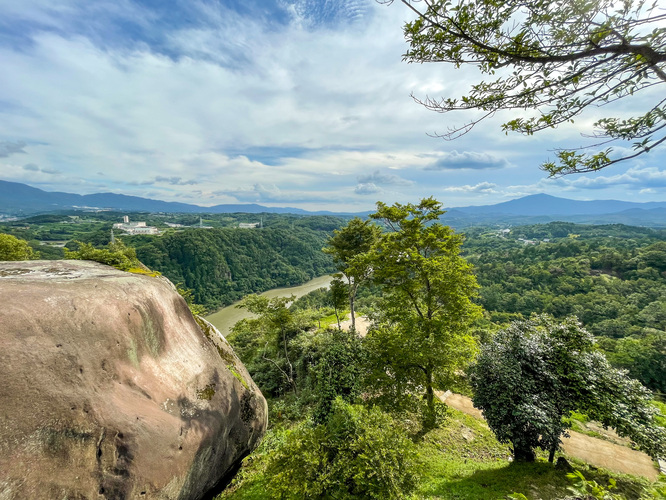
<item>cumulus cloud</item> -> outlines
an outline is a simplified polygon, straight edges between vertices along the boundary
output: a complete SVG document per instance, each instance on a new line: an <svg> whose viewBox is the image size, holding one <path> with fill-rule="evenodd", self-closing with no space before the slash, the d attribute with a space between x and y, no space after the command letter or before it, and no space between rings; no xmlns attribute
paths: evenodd
<svg viewBox="0 0 666 500"><path fill-rule="evenodd" d="M407 186L414 184L410 181L393 174L383 173L376 169L372 174L358 176L357 181L361 184L386 185Z"/></svg>
<svg viewBox="0 0 666 500"><path fill-rule="evenodd" d="M169 177L161 176L156 176L154 180L157 183L167 183L171 185L194 185L199 183L199 181L192 179L188 180L184 180L180 177L176 176Z"/></svg>
<svg viewBox="0 0 666 500"><path fill-rule="evenodd" d="M443 188L443 191L449 192L468 193L483 193L488 194L497 192L497 184L486 182L482 182L475 185L471 185L455 186Z"/></svg>
<svg viewBox="0 0 666 500"><path fill-rule="evenodd" d="M629 169L625 173L608 176L583 177L572 180L566 179L566 184L571 187L582 189L603 189L619 185L624 185L636 189L642 188L646 189L659 187L660 188L666 187L666 170L661 170L656 167L635 167Z"/></svg>
<svg viewBox="0 0 666 500"><path fill-rule="evenodd" d="M425 167L425 170L439 170L470 169L475 170L504 168L511 165L505 158L500 158L491 154L466 151L461 153L454 151L439 154L436 160Z"/></svg>
<svg viewBox="0 0 666 500"><path fill-rule="evenodd" d="M360 183L355 187L354 192L359 195L365 195L374 194L382 192L381 188L373 183Z"/></svg>
<svg viewBox="0 0 666 500"><path fill-rule="evenodd" d="M16 142L8 141L0 141L0 158L6 158L14 154L26 154L26 151L23 149L28 145L22 141L14 141Z"/></svg>
<svg viewBox="0 0 666 500"><path fill-rule="evenodd" d="M216 191L212 193L215 196L222 196L237 202L246 203L264 203L307 202L321 199L323 193L295 190L284 190L273 184L256 183L254 185Z"/></svg>

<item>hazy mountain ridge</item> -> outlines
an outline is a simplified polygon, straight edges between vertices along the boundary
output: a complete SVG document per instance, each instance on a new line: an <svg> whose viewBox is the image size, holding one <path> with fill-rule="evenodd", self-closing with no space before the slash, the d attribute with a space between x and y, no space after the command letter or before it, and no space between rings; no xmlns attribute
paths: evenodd
<svg viewBox="0 0 666 500"><path fill-rule="evenodd" d="M631 225L644 225L654 227L666 227L666 202L633 202L610 200L579 201L542 194L536 194L492 205L459 207L449 208L443 220L455 227L478 225L514 225L562 221L593 224L621 223ZM0 181L0 213L23 215L85 207L90 208L151 212L188 213L284 213L307 215L353 215L366 216L369 212L350 213L325 211L311 211L290 207L268 207L257 204L223 204L207 207L184 203L163 201L112 193L101 193L86 195L58 192L49 192L20 183Z"/></svg>
<svg viewBox="0 0 666 500"><path fill-rule="evenodd" d="M617 213L635 209L646 210L662 208L666 208L666 202L647 202L643 203L612 200L600 200L584 201L567 199L544 194L536 194L492 205L460 207L451 209L465 213L478 215L493 214L535 216L587 215L599 215Z"/></svg>

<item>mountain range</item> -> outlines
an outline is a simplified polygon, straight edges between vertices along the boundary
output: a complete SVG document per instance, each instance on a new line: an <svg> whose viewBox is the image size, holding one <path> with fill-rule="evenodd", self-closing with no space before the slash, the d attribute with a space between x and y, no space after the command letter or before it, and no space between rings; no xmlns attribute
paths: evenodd
<svg viewBox="0 0 666 500"><path fill-rule="evenodd" d="M512 225L549 222L556 220L583 223L601 224L614 223L655 227L666 227L666 202L647 202L643 203L612 200L579 201L542 194L536 194L492 205L459 207L449 208L445 218L446 223L456 227L479 225ZM288 213L306 215L366 215L370 212L350 214L341 212L311 211L289 207L267 207L255 204L224 204L207 207L183 203L163 201L111 193L103 193L84 195L60 192L49 192L24 184L0 180L0 214L13 215L23 215L77 209L104 209L133 212L202 213Z"/></svg>

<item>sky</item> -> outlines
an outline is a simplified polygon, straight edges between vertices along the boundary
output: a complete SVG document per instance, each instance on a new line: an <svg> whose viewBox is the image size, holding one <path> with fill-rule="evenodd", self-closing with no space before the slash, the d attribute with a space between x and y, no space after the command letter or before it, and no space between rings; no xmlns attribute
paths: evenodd
<svg viewBox="0 0 666 500"><path fill-rule="evenodd" d="M401 28L413 14L398 2L386 6L371 0L0 0L0 180L20 182L46 190L85 194L109 192L209 206L229 202L353 212L373 209L377 201L408 203L432 195L448 207L492 204L539 192L574 199L616 199L634 201L663 201L666 185L666 146L596 173L549 179L538 165L553 158L556 148L583 146L595 120L609 109L590 109L569 126L528 137L502 132L500 124L513 116L497 115L454 142L430 137L473 118L465 113L443 115L424 109L409 96L460 97L480 78L473 68L456 69L442 64L408 64L401 59L407 47ZM653 102L655 93L623 102L616 112L625 113Z"/></svg>

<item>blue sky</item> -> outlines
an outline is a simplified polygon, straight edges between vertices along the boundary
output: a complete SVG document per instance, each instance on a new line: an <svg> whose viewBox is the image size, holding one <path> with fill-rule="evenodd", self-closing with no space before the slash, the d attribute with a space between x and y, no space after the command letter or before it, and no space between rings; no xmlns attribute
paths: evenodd
<svg viewBox="0 0 666 500"><path fill-rule="evenodd" d="M662 89L618 104L615 109L591 109L571 126L530 137L503 134L499 126L507 114L481 124L469 134L451 143L427 136L470 119L471 115L440 115L421 108L409 96L460 96L479 77L472 68L459 70L443 65L408 65L400 59L406 48L401 29L411 12L399 3L387 7L370 0L192 0L174 1L152 0L0 0L0 179L26 183L46 190L82 193L111 192L199 204L244 203L351 211L372 209L376 200L410 202L431 194L448 206L491 204L539 192L577 199L664 200L666 147L594 174L549 180L537 166L553 156L553 149L586 144L580 133L590 132L595 119L610 111L622 115L651 103Z"/></svg>

